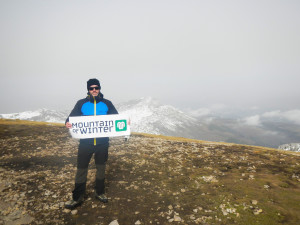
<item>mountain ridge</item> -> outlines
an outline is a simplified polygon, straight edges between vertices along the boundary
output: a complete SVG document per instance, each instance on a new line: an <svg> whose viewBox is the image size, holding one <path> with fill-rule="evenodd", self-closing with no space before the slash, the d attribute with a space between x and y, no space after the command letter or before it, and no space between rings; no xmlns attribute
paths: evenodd
<svg viewBox="0 0 300 225"><path fill-rule="evenodd" d="M146 97L121 103L115 105L120 113L128 114L131 118L131 131L136 132L158 134L204 140L213 141L219 141L242 144L271 147L276 148L283 144L299 142L300 138L300 130L299 126L282 121L273 121L268 117L258 125L255 125L257 119L255 116L244 119L239 119L225 118L208 115L197 118L172 106L168 105L161 105L159 101L150 97ZM53 110L41 109L34 111L27 111L22 113L8 114L1 114L0 118L23 119L38 121L59 122L63 124L71 110L57 111Z"/></svg>

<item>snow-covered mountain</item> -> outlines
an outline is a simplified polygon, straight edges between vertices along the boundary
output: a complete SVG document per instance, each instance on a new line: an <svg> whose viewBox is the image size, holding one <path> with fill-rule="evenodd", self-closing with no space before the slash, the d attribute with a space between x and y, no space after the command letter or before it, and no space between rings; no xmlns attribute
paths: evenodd
<svg viewBox="0 0 300 225"><path fill-rule="evenodd" d="M0 118L11 119L18 119L23 120L38 121L53 122L60 123L64 123L67 117L69 112L65 110L66 111L59 111L42 108L34 111L27 111L18 113L4 114L0 114Z"/></svg>
<svg viewBox="0 0 300 225"><path fill-rule="evenodd" d="M217 141L223 141L227 139L219 132L211 132L209 127L203 123L191 116L179 110L172 106L168 105L162 105L156 100L150 97L148 97L121 103L116 105L116 107L120 113L129 115L131 122L131 129L133 132L137 132L155 134L160 134L164 135L198 139L204 140Z"/></svg>
<svg viewBox="0 0 300 225"><path fill-rule="evenodd" d="M186 132L187 127L192 127L198 124L197 120L185 114L179 110L171 106L167 105L160 105L159 102L150 97L148 97L119 104L116 106L119 112L123 114L127 114L131 119L131 129L135 132L139 132L155 134L173 135L176 136L181 133Z"/></svg>
<svg viewBox="0 0 300 225"><path fill-rule="evenodd" d="M149 97L121 103L115 105L119 113L130 115L131 121L131 130L135 132L166 135L212 141L217 141L228 142L251 145L257 145L276 148L283 143L298 143L300 139L300 130L299 125L282 121L262 120L258 126L251 123L245 123L241 120L233 118L214 117L210 114L196 118L191 114L185 113L169 105L163 105L153 98ZM10 114L0 114L0 118L40 121L64 123L71 110L59 111L44 109Z"/></svg>
<svg viewBox="0 0 300 225"><path fill-rule="evenodd" d="M289 151L300 152L300 143L291 143L289 144L280 145L278 148L279 149Z"/></svg>
<svg viewBox="0 0 300 225"><path fill-rule="evenodd" d="M156 100L150 97L148 97L121 103L115 106L120 113L129 115L131 120L131 129L133 132L137 132L182 137L216 141L214 140L220 140L224 141L225 139L220 136L208 131L207 127L202 124L196 119L169 105L162 105ZM0 114L0 118L15 119L52 122L64 123L71 110L63 111L59 111L44 109L40 109L35 111L28 111L19 113L5 114Z"/></svg>

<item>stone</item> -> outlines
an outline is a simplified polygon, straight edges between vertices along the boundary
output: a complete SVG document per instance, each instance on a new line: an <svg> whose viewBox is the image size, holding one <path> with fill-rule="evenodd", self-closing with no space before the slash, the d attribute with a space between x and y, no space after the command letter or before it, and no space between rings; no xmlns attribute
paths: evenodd
<svg viewBox="0 0 300 225"><path fill-rule="evenodd" d="M68 209L64 209L63 211L64 213L68 213L72 210Z"/></svg>
<svg viewBox="0 0 300 225"><path fill-rule="evenodd" d="M182 220L179 216L175 215L174 216L174 221L176 222L180 222Z"/></svg>
<svg viewBox="0 0 300 225"><path fill-rule="evenodd" d="M76 215L78 212L78 210L72 210L71 213L72 215Z"/></svg>
<svg viewBox="0 0 300 225"><path fill-rule="evenodd" d="M253 215L258 215L264 211L261 209L255 209L253 213L255 214Z"/></svg>
<svg viewBox="0 0 300 225"><path fill-rule="evenodd" d="M113 221L108 224L110 225L119 225L118 221L117 220L113 220Z"/></svg>
<svg viewBox="0 0 300 225"><path fill-rule="evenodd" d="M141 225L141 223L138 219L135 223L135 225Z"/></svg>
<svg viewBox="0 0 300 225"><path fill-rule="evenodd" d="M253 205L257 205L258 201L256 200L252 200L251 202Z"/></svg>

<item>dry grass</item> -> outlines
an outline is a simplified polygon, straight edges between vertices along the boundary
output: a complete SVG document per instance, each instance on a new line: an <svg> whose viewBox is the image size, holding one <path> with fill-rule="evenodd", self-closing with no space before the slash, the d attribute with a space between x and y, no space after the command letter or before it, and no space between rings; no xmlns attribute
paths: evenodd
<svg viewBox="0 0 300 225"><path fill-rule="evenodd" d="M32 224L106 224L118 219L119 224L271 224L297 224L300 220L300 158L298 154L261 147L202 141L180 138L134 133L128 143L120 138L112 138L106 178L107 194L110 200L106 205L96 201L93 197L93 182L95 174L95 165L91 162L88 178L88 186L86 200L76 211L63 210L63 203L70 198L73 187L78 142L70 138L66 128L61 125L48 126L48 123L0 120L1 148L0 176L2 181L0 186L1 206L0 222L17 224L28 221Z"/></svg>

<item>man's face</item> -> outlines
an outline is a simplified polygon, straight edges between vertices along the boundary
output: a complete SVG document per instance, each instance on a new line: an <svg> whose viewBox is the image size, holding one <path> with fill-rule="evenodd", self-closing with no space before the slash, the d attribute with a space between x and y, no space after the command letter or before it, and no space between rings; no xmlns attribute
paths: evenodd
<svg viewBox="0 0 300 225"><path fill-rule="evenodd" d="M100 90L99 86L97 85L91 85L89 88L89 94L95 97L96 96L99 94Z"/></svg>

